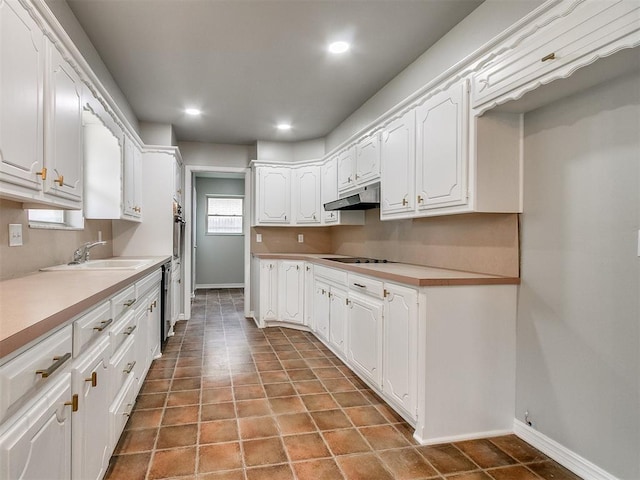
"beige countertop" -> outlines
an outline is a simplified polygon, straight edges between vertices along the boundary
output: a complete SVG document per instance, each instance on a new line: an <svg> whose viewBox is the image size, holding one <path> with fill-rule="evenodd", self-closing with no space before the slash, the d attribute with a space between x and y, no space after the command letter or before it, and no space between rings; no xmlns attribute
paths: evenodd
<svg viewBox="0 0 640 480"><path fill-rule="evenodd" d="M132 283L157 269L171 257L134 257L154 260L149 265L137 270L48 271L34 272L25 276L0 282L0 358L14 352L52 330L67 323L72 318L111 296Z"/></svg>
<svg viewBox="0 0 640 480"><path fill-rule="evenodd" d="M415 286L441 286L464 285L499 284L520 284L520 279L516 277L508 277L472 272L468 272L425 266L397 263L359 264L349 264L337 262L327 259L345 257L344 255L324 254L292 254L260 253L253 256L262 259L276 259L309 261L315 264L346 270L352 272Z"/></svg>

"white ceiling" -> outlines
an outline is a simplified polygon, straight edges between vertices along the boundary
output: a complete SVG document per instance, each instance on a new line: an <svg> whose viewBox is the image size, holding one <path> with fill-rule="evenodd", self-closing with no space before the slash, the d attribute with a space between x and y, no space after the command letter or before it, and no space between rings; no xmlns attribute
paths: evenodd
<svg viewBox="0 0 640 480"><path fill-rule="evenodd" d="M482 0L66 0L141 121L173 124L178 140L246 144L259 140L296 141L323 137L479 5ZM327 42L345 39L352 41L352 50L341 57L330 56L325 50ZM205 114L198 118L188 117L182 112L187 105L201 108ZM293 125L291 132L278 132L275 123L286 121Z"/></svg>

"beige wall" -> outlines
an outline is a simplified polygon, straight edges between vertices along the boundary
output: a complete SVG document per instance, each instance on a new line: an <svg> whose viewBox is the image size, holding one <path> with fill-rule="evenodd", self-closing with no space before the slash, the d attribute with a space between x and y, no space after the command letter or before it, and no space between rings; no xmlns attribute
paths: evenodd
<svg viewBox="0 0 640 480"><path fill-rule="evenodd" d="M56 265L69 262L75 248L85 242L98 240L98 231L102 231L102 239L108 241L107 245L95 247L91 252L92 258L107 258L112 256L112 224L110 220L85 220L85 230L75 231L32 229L28 228L27 211L22 209L22 204L0 198L0 281L24 275L44 267ZM8 224L23 224L23 247L8 247Z"/></svg>
<svg viewBox="0 0 640 480"><path fill-rule="evenodd" d="M365 256L406 263L510 276L519 276L518 214L474 214L383 222L379 220L379 210L375 209L366 212L366 221L364 226L345 226L316 228L256 227L252 229L251 250L255 253L334 253L355 256ZM263 243L255 243L255 233L263 233ZM299 233L304 233L305 242L301 244L296 241Z"/></svg>

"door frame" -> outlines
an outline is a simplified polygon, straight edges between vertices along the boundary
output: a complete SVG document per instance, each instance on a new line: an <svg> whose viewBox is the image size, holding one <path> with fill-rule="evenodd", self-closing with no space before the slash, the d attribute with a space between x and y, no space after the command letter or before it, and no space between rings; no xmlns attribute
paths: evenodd
<svg viewBox="0 0 640 480"><path fill-rule="evenodd" d="M250 317L250 302L246 301L251 297L250 287L251 283L250 273L251 211L252 200L251 168L224 167L189 165L185 165L185 185L184 214L187 222L194 222L194 214L192 206L194 179L198 173L227 173L244 174L244 193L245 197L243 222L244 240L244 317ZM184 318L188 321L191 317L191 299L194 295L192 279L193 245L193 223L189 223L189 228L185 228L184 277Z"/></svg>

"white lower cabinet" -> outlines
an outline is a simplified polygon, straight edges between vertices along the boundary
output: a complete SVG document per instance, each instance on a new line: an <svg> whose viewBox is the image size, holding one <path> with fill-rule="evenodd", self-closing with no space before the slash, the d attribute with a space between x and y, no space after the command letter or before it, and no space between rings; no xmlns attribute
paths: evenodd
<svg viewBox="0 0 640 480"><path fill-rule="evenodd" d="M96 347L83 356L84 360L78 363L73 370L73 389L78 395L78 411L74 413L72 427L73 448L72 465L72 475L74 479L90 480L101 480L106 472L111 454L109 438L109 417L104 413L108 411L110 401L109 368L110 342L106 335Z"/></svg>
<svg viewBox="0 0 640 480"><path fill-rule="evenodd" d="M305 262L304 267L304 309L304 325L314 331L314 317L313 312L314 290L314 271L312 263Z"/></svg>
<svg viewBox="0 0 640 480"><path fill-rule="evenodd" d="M346 356L350 366L380 389L382 382L382 357L383 303L379 300L350 292L348 302L348 331L347 335L348 341Z"/></svg>
<svg viewBox="0 0 640 480"><path fill-rule="evenodd" d="M288 322L299 324L304 324L304 262L281 260L278 264L278 320Z"/></svg>
<svg viewBox="0 0 640 480"><path fill-rule="evenodd" d="M0 435L0 478L7 479L35 480L50 479L62 480L71 479L72 417L72 397L71 374L66 372L51 381L50 385L42 391L17 414L18 419L7 428L2 428Z"/></svg>
<svg viewBox="0 0 640 480"><path fill-rule="evenodd" d="M314 321L314 327L313 331L322 339L328 341L329 339L329 330L330 300L329 294L330 292L330 286L320 281L314 281L313 313Z"/></svg>
<svg viewBox="0 0 640 480"><path fill-rule="evenodd" d="M346 323L348 314L347 295L347 290L338 287L332 286L329 295L330 300L329 315L329 342L339 353L344 354L346 345Z"/></svg>
<svg viewBox="0 0 640 480"><path fill-rule="evenodd" d="M383 368L382 389L388 401L392 402L394 406L402 409L412 420L416 419L417 410L418 322L418 294L416 290L398 285L387 283L385 287L383 342L382 351Z"/></svg>
<svg viewBox="0 0 640 480"><path fill-rule="evenodd" d="M264 321L274 321L278 320L278 261L266 260L259 261L259 293L258 320L264 325Z"/></svg>

